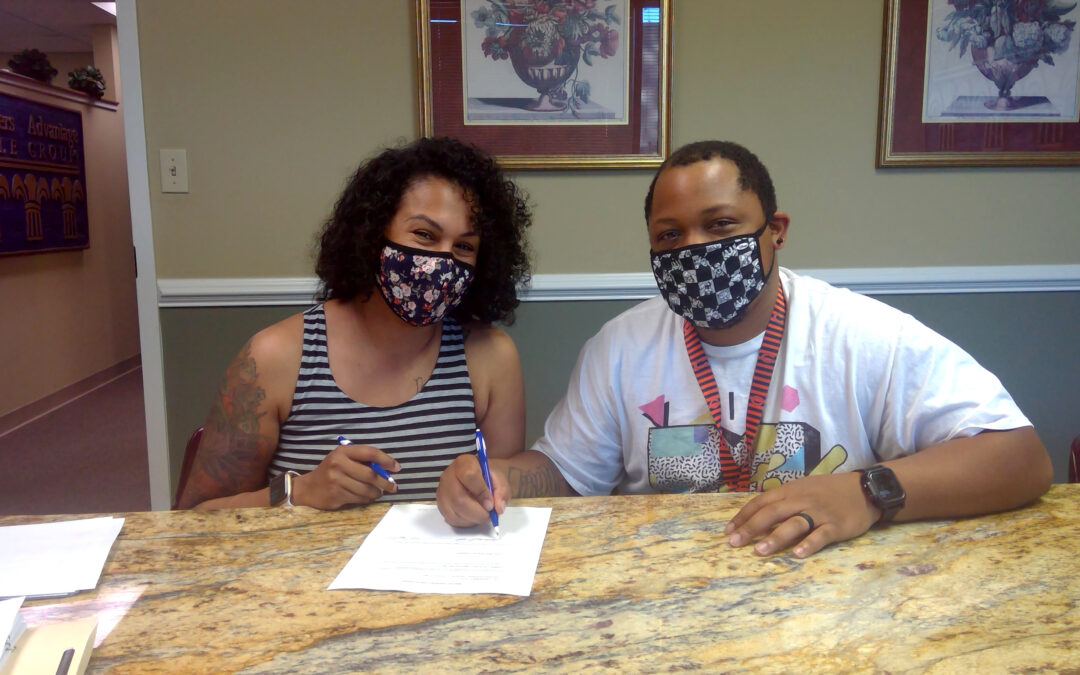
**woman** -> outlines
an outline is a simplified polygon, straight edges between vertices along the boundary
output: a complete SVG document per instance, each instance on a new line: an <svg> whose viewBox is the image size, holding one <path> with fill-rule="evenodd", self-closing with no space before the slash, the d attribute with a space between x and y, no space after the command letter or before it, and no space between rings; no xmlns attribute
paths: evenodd
<svg viewBox="0 0 1080 675"><path fill-rule="evenodd" d="M511 456L524 448L524 397L520 363L512 339L490 322L512 322L518 283L528 276L528 260L524 238L531 216L523 194L500 171L492 159L471 147L450 139L422 139L402 148L388 149L358 168L321 233L316 271L321 280L320 304L256 333L228 367L204 427L201 443L180 501L183 508L213 509L286 503L332 509L386 499L433 499L441 471L458 455L473 450L475 429L482 429L491 456Z"/></svg>

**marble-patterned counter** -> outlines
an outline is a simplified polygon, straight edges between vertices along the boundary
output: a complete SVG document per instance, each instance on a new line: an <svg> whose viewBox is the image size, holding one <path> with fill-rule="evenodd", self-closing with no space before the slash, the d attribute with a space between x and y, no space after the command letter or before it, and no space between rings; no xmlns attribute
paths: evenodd
<svg viewBox="0 0 1080 675"><path fill-rule="evenodd" d="M214 513L162 512L129 514L96 590L63 599L28 601L25 612L31 624L97 614L101 628L89 672L184 672L513 671L539 668L566 671L644 671L697 669L762 672L1016 672L1069 670L1080 662L1080 485L1057 485L1035 505L1012 512L967 520L898 524L832 547L804 561L783 554L764 558L727 546L722 527L748 496L710 494L528 500L519 504L554 507L531 597L427 594L325 589L385 511L385 505L330 514L302 508L233 510ZM7 517L0 525L41 521L35 517Z"/></svg>

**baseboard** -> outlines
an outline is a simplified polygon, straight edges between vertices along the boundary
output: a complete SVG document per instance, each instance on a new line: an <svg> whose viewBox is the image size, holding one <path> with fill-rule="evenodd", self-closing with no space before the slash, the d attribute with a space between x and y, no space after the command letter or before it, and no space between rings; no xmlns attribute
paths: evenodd
<svg viewBox="0 0 1080 675"><path fill-rule="evenodd" d="M90 392L127 373L141 365L141 356L137 354L86 377L55 392L0 416L0 437Z"/></svg>
<svg viewBox="0 0 1080 675"><path fill-rule="evenodd" d="M804 269L795 271L862 293L876 295L1007 292L1080 291L1080 265L1007 265L1001 266ZM240 278L158 279L159 307L206 307L304 305L311 303L318 288L318 279L307 277L288 278ZM529 285L521 289L520 298L525 302L592 300L641 300L657 294L655 282L651 273L615 273L611 274L537 274Z"/></svg>

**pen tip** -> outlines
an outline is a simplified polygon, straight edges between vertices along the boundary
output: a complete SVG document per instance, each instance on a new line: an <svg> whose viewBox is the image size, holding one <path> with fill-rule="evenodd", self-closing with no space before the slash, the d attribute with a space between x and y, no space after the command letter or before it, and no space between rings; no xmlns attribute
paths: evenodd
<svg viewBox="0 0 1080 675"><path fill-rule="evenodd" d="M501 538L501 534L500 529L497 525L494 529L494 533L496 537L497 538Z"/></svg>

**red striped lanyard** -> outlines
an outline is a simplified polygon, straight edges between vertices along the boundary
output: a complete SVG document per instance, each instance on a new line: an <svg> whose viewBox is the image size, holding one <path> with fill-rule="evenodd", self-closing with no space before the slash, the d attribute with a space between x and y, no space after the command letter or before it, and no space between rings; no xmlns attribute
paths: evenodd
<svg viewBox="0 0 1080 675"><path fill-rule="evenodd" d="M692 323L684 320L684 338L689 359L696 378L714 421L719 436L718 451L722 477L730 490L744 492L749 491L750 471L752 463L754 443L763 415L764 407L786 323L786 300L781 283L778 289L777 297L759 350L749 394L745 430L746 461L738 465L723 435L721 424L723 418L718 387L700 338Z"/></svg>

